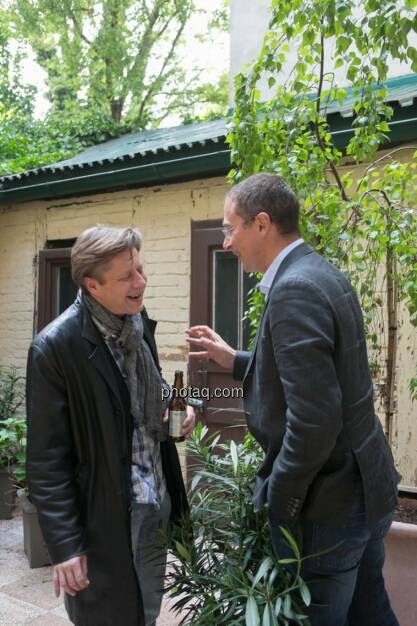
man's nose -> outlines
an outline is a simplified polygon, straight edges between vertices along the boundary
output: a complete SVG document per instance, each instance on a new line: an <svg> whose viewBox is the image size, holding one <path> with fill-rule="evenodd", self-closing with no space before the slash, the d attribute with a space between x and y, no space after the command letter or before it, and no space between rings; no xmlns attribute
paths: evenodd
<svg viewBox="0 0 417 626"><path fill-rule="evenodd" d="M142 273L136 270L135 275L135 282L134 280L135 287L140 288L146 287L147 281L146 276Z"/></svg>
<svg viewBox="0 0 417 626"><path fill-rule="evenodd" d="M231 247L231 242L230 237L226 236L224 238L223 245L223 249L225 250L229 250Z"/></svg>

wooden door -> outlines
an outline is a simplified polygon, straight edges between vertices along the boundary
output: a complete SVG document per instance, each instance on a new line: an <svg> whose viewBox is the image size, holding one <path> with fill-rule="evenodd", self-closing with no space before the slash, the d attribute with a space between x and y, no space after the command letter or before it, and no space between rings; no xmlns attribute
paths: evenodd
<svg viewBox="0 0 417 626"><path fill-rule="evenodd" d="M215 329L229 344L238 349L246 349L249 339L249 324L242 319L247 305L247 293L256 280L242 271L238 258L229 251L223 251L222 220L192 221L191 236L191 295L190 318L191 325L206 324ZM205 358L192 357L188 362L189 386L210 392L210 399L204 398L203 419L210 431L221 431L223 439L241 440L246 431L244 415L241 383L233 380L232 374Z"/></svg>

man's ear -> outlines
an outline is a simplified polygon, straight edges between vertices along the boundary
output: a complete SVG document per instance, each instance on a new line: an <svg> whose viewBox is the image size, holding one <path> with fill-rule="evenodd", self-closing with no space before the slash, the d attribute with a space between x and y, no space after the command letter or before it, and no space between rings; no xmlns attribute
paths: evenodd
<svg viewBox="0 0 417 626"><path fill-rule="evenodd" d="M96 279L92 277L86 276L83 280L82 284L85 289L86 289L88 293L93 294L97 289L97 281Z"/></svg>
<svg viewBox="0 0 417 626"><path fill-rule="evenodd" d="M266 232L270 227L272 223L270 217L267 213L262 211L256 215L255 219L258 225L259 229Z"/></svg>

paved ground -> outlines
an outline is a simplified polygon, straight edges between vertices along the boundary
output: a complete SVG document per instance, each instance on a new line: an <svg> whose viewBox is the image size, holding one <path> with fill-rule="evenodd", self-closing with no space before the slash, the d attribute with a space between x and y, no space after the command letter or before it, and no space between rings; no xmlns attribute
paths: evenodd
<svg viewBox="0 0 417 626"><path fill-rule="evenodd" d="M0 626L21 626L25 625L38 626L70 626L62 600L54 598L52 583L52 567L46 567L35 569L30 569L23 551L23 537L22 518L17 512L15 517L11 520L0 520ZM174 614L169 612L168 604L164 602L163 610L156 626L175 626L179 623Z"/></svg>

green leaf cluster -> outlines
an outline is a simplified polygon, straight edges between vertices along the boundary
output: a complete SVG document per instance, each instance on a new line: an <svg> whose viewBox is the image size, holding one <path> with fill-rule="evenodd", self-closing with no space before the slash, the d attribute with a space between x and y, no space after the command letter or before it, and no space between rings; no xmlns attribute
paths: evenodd
<svg viewBox="0 0 417 626"><path fill-rule="evenodd" d="M17 480L24 478L25 451L26 443L26 421L21 417L20 412L24 397L23 386L23 380L14 367L0 367L0 468L12 468L15 474Z"/></svg>
<svg viewBox="0 0 417 626"><path fill-rule="evenodd" d="M15 478L18 483L24 482L25 476L24 467L25 461L26 439L26 420L16 417L11 417L0 423L0 468L11 469Z"/></svg>
<svg viewBox="0 0 417 626"><path fill-rule="evenodd" d="M278 561L273 552L266 509L256 514L253 509L252 495L256 472L263 457L262 451L249 434L239 446L233 442L219 443L219 435L209 435L206 428L199 424L189 443L189 449L195 463L190 495L190 514L174 532L170 539L170 549L175 558L171 564L168 582L168 591L182 619L181 624L195 624L201 626L213 626L219 624L239 626L271 626L309 623L302 610L311 602L309 590L300 576L302 558L297 543L286 528L281 529L293 553L294 558ZM290 562L295 565L296 573L291 575L285 567Z"/></svg>
<svg viewBox="0 0 417 626"><path fill-rule="evenodd" d="M399 336L397 329L404 314L417 327L417 155L412 148L399 148L380 156L378 150L385 146L389 138L392 109L386 102L387 94L386 86L389 64L392 59L408 63L417 72L417 51L411 44L411 35L417 32L417 16L413 3L396 3L389 0L316 0L273 0L270 23L259 57L247 73L240 73L235 80L235 110L228 136L235 168L230 172L230 182L235 183L251 174L261 171L273 172L285 178L300 198L303 206L301 220L302 236L322 254L348 274L357 290L364 313L375 388L383 405L386 418L386 433L390 435L396 385L396 370ZM353 132L343 153L333 142L327 117L329 105L337 101L343 108L349 93L353 100ZM256 328L262 304L261 294L254 292L248 316ZM334 69L345 68L346 84L342 87L336 83ZM354 180L348 164L362 165L364 173L359 180ZM270 97L262 99L258 84L266 80L272 93ZM296 61L291 68L286 62L289 50L297 50ZM410 383L410 391L415 398L417 383L415 377Z"/></svg>
<svg viewBox="0 0 417 626"><path fill-rule="evenodd" d="M2 366L4 367L0 367L0 424L6 420L14 417L18 414L19 410L23 403L24 398L23 379L17 372L16 368Z"/></svg>

